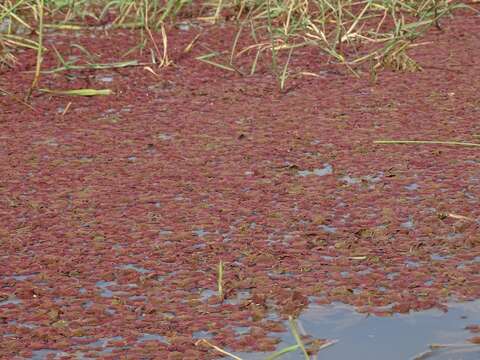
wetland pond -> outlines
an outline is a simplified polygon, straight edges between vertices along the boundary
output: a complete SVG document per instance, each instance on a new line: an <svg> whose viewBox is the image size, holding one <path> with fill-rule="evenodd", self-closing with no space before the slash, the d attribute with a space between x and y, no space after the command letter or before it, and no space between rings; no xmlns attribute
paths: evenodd
<svg viewBox="0 0 480 360"><path fill-rule="evenodd" d="M170 66L161 67L154 54L138 44L166 44L163 28L145 38L143 31L119 28L106 31L89 20L86 32L47 30L39 91L34 91L27 105L23 100L30 91L37 61L35 51L16 51L16 64L0 71L0 359L108 359L213 360L225 356L199 340L207 340L244 360L266 359L275 351L297 344L282 316L302 310L297 323L300 333L337 342L319 351L316 360L480 360L480 347L467 340L479 336L464 327L480 324L480 136L478 79L480 66L480 18L476 12L463 12L442 22L442 31L434 27L419 41L399 52L401 62L417 61L423 71L403 72L384 69L373 82L369 65L356 67L359 77L333 63L330 55L306 46L296 47L291 60L285 48L278 59L288 86L281 92L275 70L271 71L270 32L262 30L267 40L259 49L249 48L251 31L243 30L228 4L228 21L198 27L196 14L188 32L166 24ZM358 312L343 303L355 304L360 311L396 312L447 304L448 313L439 309L381 317ZM109 96L69 96L69 90L108 89ZM375 11L382 23L382 10L369 6L383 2L357 1L352 11ZM284 354L279 360L304 360L301 350ZM45 24L58 21L60 13L48 11ZM225 63L238 40L235 64ZM431 343L452 345L429 351ZM235 66L226 71L211 62ZM358 46L361 53L378 42ZM112 19L110 9L101 22ZM249 76L252 63L259 71ZM69 65L59 64L59 53ZM91 67L93 57L102 67ZM342 57L356 55L344 49ZM468 2L479 10L480 1ZM30 0L3 3L36 3Z"/></svg>

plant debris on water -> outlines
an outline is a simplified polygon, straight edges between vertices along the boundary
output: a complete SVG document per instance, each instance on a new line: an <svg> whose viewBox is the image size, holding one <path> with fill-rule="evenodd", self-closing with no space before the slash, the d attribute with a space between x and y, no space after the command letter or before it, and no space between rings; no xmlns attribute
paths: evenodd
<svg viewBox="0 0 480 360"><path fill-rule="evenodd" d="M478 2L436 1L133 1L94 2L11 0L0 4L0 358L82 357L89 358L213 359L229 354L263 352L272 359L298 353L306 359L336 341L320 333L318 338L306 337L296 320L310 305L347 304L361 314L388 317L430 309L448 310L448 304L480 299L480 135L478 86L480 21ZM469 351L479 343L476 322L469 325L469 344L460 350ZM278 335L291 330L293 341L282 345ZM430 350L442 357L456 348Z"/></svg>

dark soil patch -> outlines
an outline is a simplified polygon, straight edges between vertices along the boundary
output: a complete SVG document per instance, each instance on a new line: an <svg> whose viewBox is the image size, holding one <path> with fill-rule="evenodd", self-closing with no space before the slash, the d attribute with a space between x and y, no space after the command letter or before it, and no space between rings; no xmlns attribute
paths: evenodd
<svg viewBox="0 0 480 360"><path fill-rule="evenodd" d="M387 315L444 306L448 299L471 300L480 298L480 153L478 148L431 145L372 145L378 139L479 141L480 129L479 115L480 17L470 14L451 19L443 30L429 33L430 44L417 48L414 56L425 69L414 74L382 73L376 84L346 76L334 66L317 67L317 55L307 51L291 67L318 72L319 78L292 79L287 93L279 93L274 80L266 70L251 78L224 72L180 54L195 35L177 31L170 38L175 65L159 72L158 79L140 66L113 71L61 73L43 78L42 88L108 87L115 90L116 96L88 98L33 96L36 113L6 97L1 97L0 134L1 231L0 236L0 357L28 356L37 350L58 350L71 355L80 350L86 356L171 359L213 358L206 348L195 347L195 334L210 334L214 344L240 350L274 350L275 342L266 333L283 329L269 314L297 315L313 295L322 303L339 301L356 306L359 311ZM77 41L107 61L115 60L138 41L134 34L120 31L106 36L99 32L84 35ZM32 74L16 70L31 70L35 60L29 53L20 54L21 68L2 74L4 87L18 95L29 86ZM226 299L221 303L215 295L217 264L224 261ZM59 51L69 51L67 35L58 43ZM251 329L239 337L235 327ZM54 66L54 60L46 58L46 68ZM72 104L65 116L60 115L71 100ZM231 36L227 29L219 36Z"/></svg>

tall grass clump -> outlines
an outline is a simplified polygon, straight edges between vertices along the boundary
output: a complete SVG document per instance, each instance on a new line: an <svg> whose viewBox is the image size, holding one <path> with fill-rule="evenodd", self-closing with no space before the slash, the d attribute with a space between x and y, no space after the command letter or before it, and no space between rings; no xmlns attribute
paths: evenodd
<svg viewBox="0 0 480 360"><path fill-rule="evenodd" d="M417 41L433 26L440 28L440 20L446 16L450 16L455 9L466 8L465 4L444 0L419 0L415 1L385 0L270 0L262 1L243 0L219 1L225 9L229 7L235 11L239 20L244 24L251 24L252 45L239 51L237 55L253 50L257 52L256 60L265 53L271 57L272 69L279 77L280 81L284 81L289 60L295 50L304 47L313 47L319 49L332 61L343 64L356 75L357 68L366 63L371 64L371 70L376 71L385 68L407 71L415 71L420 67L408 54L409 49L418 45ZM287 53L285 67L280 67L278 63L278 54ZM257 61L253 61L251 72L255 72Z"/></svg>
<svg viewBox="0 0 480 360"><path fill-rule="evenodd" d="M344 65L352 74L358 75L362 66L369 69L372 75L385 68L404 71L415 71L421 67L409 55L410 48L421 45L419 40L431 27L442 28L442 19L453 14L453 10L469 7L458 1L446 0L208 0L204 1L182 0L42 0L4 0L0 5L0 67L12 67L15 62L15 50L21 48L31 49L37 52L40 65L44 49L42 42L43 29L81 30L96 27L108 29L123 28L138 29L142 36L138 49L150 51L152 63L161 67L170 65L168 33L171 24L180 18L190 17L209 26L223 26L227 23L237 28L237 35L228 48L199 55L197 59L227 71L233 71L243 75L257 73L261 59L267 60L282 90L291 73L290 64L301 48L317 48L323 56L317 61L327 61ZM248 55L251 60L247 68L236 66L236 59Z"/></svg>

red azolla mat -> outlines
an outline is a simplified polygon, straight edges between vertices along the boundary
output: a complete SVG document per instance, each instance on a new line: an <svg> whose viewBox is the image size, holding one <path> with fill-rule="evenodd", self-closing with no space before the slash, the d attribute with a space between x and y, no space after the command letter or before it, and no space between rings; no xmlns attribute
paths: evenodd
<svg viewBox="0 0 480 360"><path fill-rule="evenodd" d="M443 306L448 300L472 300L480 297L480 148L465 146L373 144L376 139L480 142L478 82L480 51L478 36L480 18L469 15L452 20L444 33L432 31L431 44L416 48L414 56L425 69L414 74L382 73L376 84L322 67L309 51L292 63L292 72L309 65L320 77L290 79L286 93L280 93L268 72L244 79L188 58L176 59L176 66L159 71L159 79L141 67L105 71L107 79L96 73L58 74L44 77L42 86L52 88L112 88L116 94L108 97L72 98L35 95L31 101L37 113L7 97L0 98L0 358L10 359L36 356L79 356L108 358L207 359L215 356L210 348L194 344L200 338L208 338L211 343L232 350L274 350L276 342L268 333L282 331L281 318L299 313L313 296L320 303L339 301L356 306L361 312L385 315ZM81 39L113 59L137 41L130 34L119 32L116 36ZM29 84L32 74L12 71L2 74L8 89L19 95ZM223 261L223 300L217 296L217 266ZM174 32L170 43L190 42ZM45 67L55 66L47 57ZM250 329L239 334L235 329Z"/></svg>

